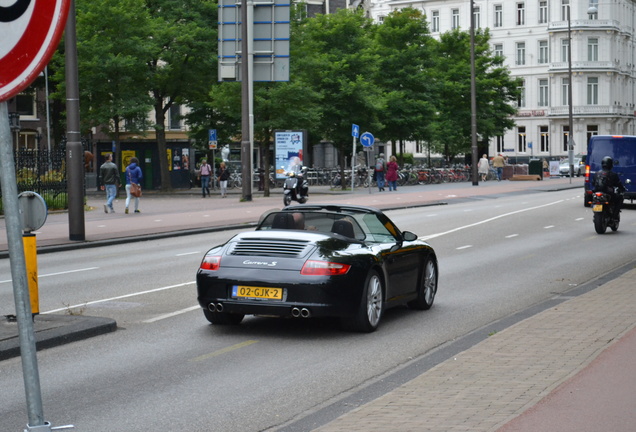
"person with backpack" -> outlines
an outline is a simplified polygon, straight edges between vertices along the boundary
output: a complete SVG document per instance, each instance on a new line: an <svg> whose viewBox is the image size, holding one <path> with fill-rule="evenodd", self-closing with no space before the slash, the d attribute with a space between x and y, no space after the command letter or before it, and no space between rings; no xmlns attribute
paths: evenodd
<svg viewBox="0 0 636 432"><path fill-rule="evenodd" d="M384 191L385 182L386 164L384 157L384 153L380 153L378 158L376 160L374 171L377 184L379 191Z"/></svg>
<svg viewBox="0 0 636 432"><path fill-rule="evenodd" d="M597 172L594 181L594 192L600 192L607 193L611 198L611 202L614 218L618 220L623 201L623 193L626 190L618 174L612 171L614 163L612 158L609 156L604 156L601 162L601 166L602 170Z"/></svg>

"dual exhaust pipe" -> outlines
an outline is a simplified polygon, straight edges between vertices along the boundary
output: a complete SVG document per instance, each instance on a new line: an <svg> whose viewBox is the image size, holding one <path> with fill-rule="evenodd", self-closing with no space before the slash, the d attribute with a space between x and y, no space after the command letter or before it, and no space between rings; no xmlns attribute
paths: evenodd
<svg viewBox="0 0 636 432"><path fill-rule="evenodd" d="M223 304L221 303L210 303L208 306L208 310L212 312L223 312L224 308Z"/></svg>
<svg viewBox="0 0 636 432"><path fill-rule="evenodd" d="M291 313L294 318L308 318L312 315L308 308L304 308L292 307ZM219 313L224 311L224 307L222 303L212 303L214 302L208 304L208 310L212 312L219 312Z"/></svg>
<svg viewBox="0 0 636 432"><path fill-rule="evenodd" d="M308 318L312 315L311 314L310 310L307 308L303 308L293 307L291 311L292 316L295 318L300 318L298 317L304 318Z"/></svg>

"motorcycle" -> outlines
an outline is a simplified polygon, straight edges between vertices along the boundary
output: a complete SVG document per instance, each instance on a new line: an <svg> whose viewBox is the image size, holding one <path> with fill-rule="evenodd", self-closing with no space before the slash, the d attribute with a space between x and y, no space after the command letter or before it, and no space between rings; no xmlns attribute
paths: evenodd
<svg viewBox="0 0 636 432"><path fill-rule="evenodd" d="M615 217L614 215L613 206L611 202L611 195L604 192L593 192L591 202L593 214L593 220L595 229L598 234L604 234L608 227L613 231L618 231L620 220L620 213ZM622 201L622 193L616 193L616 198ZM628 179L625 184L629 184L632 182Z"/></svg>
<svg viewBox="0 0 636 432"><path fill-rule="evenodd" d="M304 177L304 172L306 171L306 167L302 167L302 169L298 172L291 171L286 173L287 178L284 183L283 200L284 206L290 205L292 200L302 204L308 200L308 187Z"/></svg>

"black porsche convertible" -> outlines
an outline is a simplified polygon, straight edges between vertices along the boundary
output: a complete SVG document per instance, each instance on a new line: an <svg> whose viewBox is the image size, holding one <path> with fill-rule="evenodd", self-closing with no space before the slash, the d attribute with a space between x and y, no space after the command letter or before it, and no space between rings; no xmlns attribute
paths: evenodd
<svg viewBox="0 0 636 432"><path fill-rule="evenodd" d="M198 301L207 319L214 324L239 324L246 314L298 318L321 317L339 318L346 329L363 332L372 332L378 327L384 311L390 307L405 304L414 309L425 310L431 308L437 291L438 277L438 265L436 255L432 247L410 231L401 231L381 210L360 206L338 205L299 205L265 213L254 231L240 233L224 244L215 247L207 252L197 273Z"/></svg>

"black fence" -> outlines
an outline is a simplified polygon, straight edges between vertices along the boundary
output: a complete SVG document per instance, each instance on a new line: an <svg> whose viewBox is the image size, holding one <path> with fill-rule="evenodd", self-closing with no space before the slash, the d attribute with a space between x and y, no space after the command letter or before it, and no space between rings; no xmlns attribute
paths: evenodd
<svg viewBox="0 0 636 432"><path fill-rule="evenodd" d="M49 210L68 209L68 200L66 174L66 165L65 150L61 149L51 150L40 150L22 149L14 152L16 178L17 182L18 193L25 191L32 191L38 193L45 201ZM3 213L1 200L0 202L0 213Z"/></svg>

